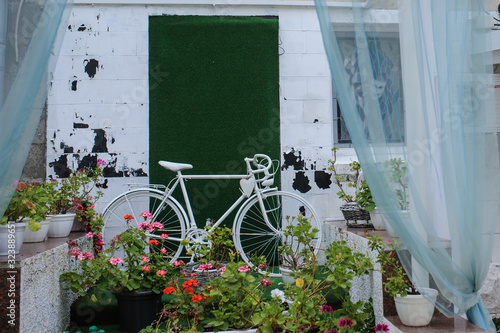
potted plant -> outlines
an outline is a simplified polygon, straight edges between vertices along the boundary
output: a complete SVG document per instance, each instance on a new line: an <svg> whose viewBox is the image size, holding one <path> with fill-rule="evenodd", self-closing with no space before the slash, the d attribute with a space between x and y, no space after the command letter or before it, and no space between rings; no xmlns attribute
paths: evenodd
<svg viewBox="0 0 500 333"><path fill-rule="evenodd" d="M61 275L61 282L67 281L72 291L85 295L91 286L103 290L109 290L113 292L118 300L121 329L136 332L150 324L155 317L161 293L172 275L173 267L168 258L168 254L161 242L168 237L165 233L157 239L149 239L145 232L154 233L160 231L163 227L162 223L150 221L151 213L143 212L144 221L133 227L129 222L134 218L130 215L123 216L128 228L113 239L104 253L96 254L81 251L75 243L70 244L69 255L80 261L79 271L66 272ZM95 294L90 298L95 299ZM94 236L89 233L88 237Z"/></svg>
<svg viewBox="0 0 500 333"><path fill-rule="evenodd" d="M158 319L152 326L141 331L141 333L152 332L167 332L174 331L178 332L225 331L234 330L252 332L256 332L256 326L252 321L252 316L261 311L264 301L263 295L266 289L274 283L264 275L252 270L247 264L239 260L235 253L231 253L231 259L222 270L223 272L220 277L205 284L200 283L200 276L195 273L188 274L182 271L181 275L173 278L165 287L164 292L168 298Z"/></svg>
<svg viewBox="0 0 500 333"><path fill-rule="evenodd" d="M376 251L377 255L377 261L380 265L380 270L385 279L385 283L383 285L384 291L394 298L397 312L400 319L403 324L409 326L425 326L429 324L432 318L434 311L434 306L438 291L431 288L425 288L417 289L408 277L398 259L392 242L388 241L388 248L385 246L381 237L376 235L372 237L368 237L370 250ZM422 296L423 292L427 297Z"/></svg>
<svg viewBox="0 0 500 333"><path fill-rule="evenodd" d="M19 182L12 198L7 207L5 212L0 221L0 243L2 247L0 250L0 255L10 254L9 250L19 253L20 248L24 240L25 231L27 227L34 232L42 228L41 222L45 221L47 209L46 205L47 199L46 193L42 190L40 182Z"/></svg>
<svg viewBox="0 0 500 333"><path fill-rule="evenodd" d="M283 282L288 283L293 283L296 281L291 274L306 266L309 261L315 260L315 250L316 250L312 244L319 230L312 227L307 218L305 218L300 215L296 217L286 217L287 224L283 230L282 244L279 248L279 251L282 261L280 268L282 275Z"/></svg>
<svg viewBox="0 0 500 333"><path fill-rule="evenodd" d="M354 251L348 247L346 241L334 241L325 251L327 261L325 266L319 266L313 253L306 261L304 267L295 273L295 284L285 284L283 290L277 289L272 290L271 297L263 306L263 310L255 314L252 319L255 324L259 325L259 332L372 332L375 327L373 309L370 302L352 301L349 292L354 278L368 274L373 267L372 260L366 254ZM329 303L330 295L336 300L335 304Z"/></svg>
<svg viewBox="0 0 500 333"><path fill-rule="evenodd" d="M360 181L361 164L357 161L352 161L349 165L349 173L353 174L350 181L347 183L347 187L354 189L355 193L353 194L349 194L344 187L344 183L348 180L345 176L340 175L336 165L337 161L337 155L338 147L332 148L333 154L333 160L329 160L330 165L329 165L328 170L332 171L334 176L334 181L340 190L337 193L338 197L346 203L340 208L348 227L368 227L372 225L368 222L370 219L370 213L360 205L358 201L360 192L359 193L360 186L364 186L358 182ZM365 191L369 189L365 180L364 184Z"/></svg>
<svg viewBox="0 0 500 333"><path fill-rule="evenodd" d="M103 172L102 166L107 164L104 161L97 159L96 165L87 169L73 172L70 177L59 180L52 180L49 184L47 191L50 193L51 199L49 203L49 212L53 215L48 234L51 237L67 237L72 230L75 217L79 220L83 220L88 224L89 214L94 211L87 212L88 209L94 208L95 202L104 194L99 190L95 191L99 186L99 182ZM95 192L93 196L91 194Z"/></svg>

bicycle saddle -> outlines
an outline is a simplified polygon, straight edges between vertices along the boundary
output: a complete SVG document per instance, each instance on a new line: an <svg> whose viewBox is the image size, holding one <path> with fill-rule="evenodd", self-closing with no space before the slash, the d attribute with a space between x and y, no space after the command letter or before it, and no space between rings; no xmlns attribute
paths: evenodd
<svg viewBox="0 0 500 333"><path fill-rule="evenodd" d="M179 171L183 170L192 169L193 167L191 164L177 163L165 161L158 161L159 165L160 165L168 170L176 172Z"/></svg>

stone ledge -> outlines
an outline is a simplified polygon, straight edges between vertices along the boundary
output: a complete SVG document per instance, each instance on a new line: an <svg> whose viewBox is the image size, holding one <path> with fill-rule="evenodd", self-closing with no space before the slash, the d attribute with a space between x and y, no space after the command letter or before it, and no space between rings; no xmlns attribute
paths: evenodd
<svg viewBox="0 0 500 333"><path fill-rule="evenodd" d="M440 313L434 315L429 325L422 327L411 327L403 325L400 320L397 316L393 316L385 317L389 322L401 332L406 333L482 333L487 331L471 323L467 320L461 317L449 318L446 317Z"/></svg>
<svg viewBox="0 0 500 333"><path fill-rule="evenodd" d="M71 233L69 237L59 238L50 238L44 242L23 244L20 253L16 255L15 269L8 267L7 256L0 257L0 278L5 282L7 277L15 276L15 289L11 298L3 289L0 295L0 302L4 305L13 300L16 306L15 311L14 325L10 325L6 320L0 320L0 329L1 333L14 332L62 332L69 323L70 317L70 307L77 295L61 285L59 278L62 273L76 268L76 261L69 258L67 240L73 240L84 250L90 250L91 244L85 233ZM1 318L7 318L6 307L1 307L0 314ZM7 288L8 283L2 283L0 286Z"/></svg>

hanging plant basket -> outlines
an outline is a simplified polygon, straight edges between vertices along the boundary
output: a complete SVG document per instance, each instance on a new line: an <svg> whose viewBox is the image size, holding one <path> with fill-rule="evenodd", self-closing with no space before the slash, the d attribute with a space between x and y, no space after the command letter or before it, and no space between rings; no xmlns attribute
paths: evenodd
<svg viewBox="0 0 500 333"><path fill-rule="evenodd" d="M340 207L341 212L342 212L345 220L348 227L353 228L374 228L370 221L370 213L360 207L358 203L354 202L350 202L352 203L347 203Z"/></svg>

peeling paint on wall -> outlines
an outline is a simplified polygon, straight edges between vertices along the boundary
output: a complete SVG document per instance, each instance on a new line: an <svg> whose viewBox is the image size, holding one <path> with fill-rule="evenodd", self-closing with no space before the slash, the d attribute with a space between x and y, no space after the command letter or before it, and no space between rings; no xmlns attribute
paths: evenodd
<svg viewBox="0 0 500 333"><path fill-rule="evenodd" d="M293 181L292 188L302 193L306 193L311 190L311 186L309 184L310 182L308 178L303 171L298 171L300 172L297 172Z"/></svg>
<svg viewBox="0 0 500 333"><path fill-rule="evenodd" d="M89 128L89 125L88 124L80 123L73 123L73 128Z"/></svg>
<svg viewBox="0 0 500 333"><path fill-rule="evenodd" d="M92 149L92 152L108 152L106 134L104 130L102 129L94 129L95 136L94 139L94 145Z"/></svg>
<svg viewBox="0 0 500 333"><path fill-rule="evenodd" d="M67 155L61 155L58 160L49 163L49 167L53 168L55 174L60 178L66 178L70 176L72 171L71 170L67 165L68 161L67 159Z"/></svg>
<svg viewBox="0 0 500 333"><path fill-rule="evenodd" d="M314 174L314 180L319 189L329 189L331 184L332 184L332 179L331 181L332 174L328 173L324 171L315 171Z"/></svg>
<svg viewBox="0 0 500 333"><path fill-rule="evenodd" d="M282 166L282 170L284 170L288 169L288 167L292 166L294 171L295 170L305 170L305 162L302 158L301 153L300 151L296 152L293 148L289 153L283 153L284 161L284 162Z"/></svg>
<svg viewBox="0 0 500 333"><path fill-rule="evenodd" d="M87 73L89 77L90 78L94 78L94 76L95 76L99 66L99 62L97 60L93 59L87 60L89 59L85 59L83 63L85 65L84 69L85 73Z"/></svg>

